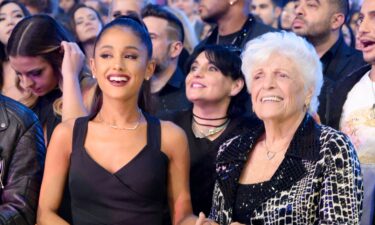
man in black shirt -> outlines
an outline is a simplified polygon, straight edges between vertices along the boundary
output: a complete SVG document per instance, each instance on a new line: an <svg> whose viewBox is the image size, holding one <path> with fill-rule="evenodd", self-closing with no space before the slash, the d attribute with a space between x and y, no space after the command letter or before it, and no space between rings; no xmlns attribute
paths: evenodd
<svg viewBox="0 0 375 225"><path fill-rule="evenodd" d="M249 8L250 0L201 0L199 6L199 12L202 20L208 23L213 23L217 25L208 37L200 43L200 45L207 44L218 44L227 45L242 49L248 41L267 32L276 30L269 26L265 25L249 13Z"/></svg>
<svg viewBox="0 0 375 225"><path fill-rule="evenodd" d="M185 76L178 66L178 60L183 48L184 35L183 26L176 16L175 16L160 6L156 5L147 5L142 12L143 21L145 23L150 34L153 46L153 52L152 57L156 64L155 72L151 79L151 92L153 97L156 101L155 111L154 115L159 116L169 112L186 109L191 106L186 97L185 90Z"/></svg>
<svg viewBox="0 0 375 225"><path fill-rule="evenodd" d="M292 30L299 35L305 37L315 48L320 58L323 65L324 83L321 93L319 97L320 105L317 111L323 124L329 117L329 111L327 109L331 103L327 100L333 89L337 81L347 76L351 73L365 64L360 52L346 45L341 34L341 28L344 23L349 10L348 0L296 0L296 17L293 22L292 26Z"/></svg>

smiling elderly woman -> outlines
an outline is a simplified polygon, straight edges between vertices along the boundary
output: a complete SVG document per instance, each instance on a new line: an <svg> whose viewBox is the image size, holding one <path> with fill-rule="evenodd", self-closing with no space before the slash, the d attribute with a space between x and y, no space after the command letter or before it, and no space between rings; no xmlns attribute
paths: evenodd
<svg viewBox="0 0 375 225"><path fill-rule="evenodd" d="M258 127L247 131L231 139L220 146L216 167L217 175L210 218L221 224L229 224L233 222L249 224L359 224L363 191L361 173L358 159L353 146L345 135L329 127L317 124L311 116L318 108L318 97L322 83L322 68L314 48L303 39L291 33L281 33L268 33L248 43L242 57L243 63L242 68L248 89L251 94L254 112L264 122Z"/></svg>

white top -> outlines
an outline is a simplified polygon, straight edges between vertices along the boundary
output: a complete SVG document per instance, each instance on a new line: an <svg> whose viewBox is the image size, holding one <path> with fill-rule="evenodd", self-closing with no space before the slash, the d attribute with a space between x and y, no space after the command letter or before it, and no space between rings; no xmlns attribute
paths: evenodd
<svg viewBox="0 0 375 225"><path fill-rule="evenodd" d="M343 107L343 110L340 121L340 130L347 134L351 139L356 148L359 159L361 163L366 163L375 164L375 108L372 107L375 103L375 82L371 81L370 76L370 71L363 76L359 82L357 82L348 94L347 98Z"/></svg>

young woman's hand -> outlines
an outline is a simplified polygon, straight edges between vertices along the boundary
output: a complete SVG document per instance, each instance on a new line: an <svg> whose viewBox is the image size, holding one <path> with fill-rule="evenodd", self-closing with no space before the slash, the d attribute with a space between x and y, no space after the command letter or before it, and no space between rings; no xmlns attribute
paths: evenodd
<svg viewBox="0 0 375 225"><path fill-rule="evenodd" d="M60 43L64 53L63 61L61 67L61 71L63 78L72 77L78 77L78 76L81 71L84 64L85 57L83 53L77 44L73 42L69 42L63 41Z"/></svg>

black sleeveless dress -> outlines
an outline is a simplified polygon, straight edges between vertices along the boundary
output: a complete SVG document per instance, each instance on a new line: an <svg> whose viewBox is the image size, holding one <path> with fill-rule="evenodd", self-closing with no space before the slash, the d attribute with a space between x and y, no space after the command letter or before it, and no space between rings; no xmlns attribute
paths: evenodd
<svg viewBox="0 0 375 225"><path fill-rule="evenodd" d="M71 158L69 173L69 183L71 198L73 224L78 225L90 225L109 224L114 225L131 224L156 224L154 225L162 224L163 214L167 200L167 180L168 158L160 149L161 143L161 133L160 122L155 118L145 114L147 122L147 144L132 160L113 174L109 172L92 159L86 151L84 145L87 132L89 117L83 117L76 120L73 133L73 147Z"/></svg>

